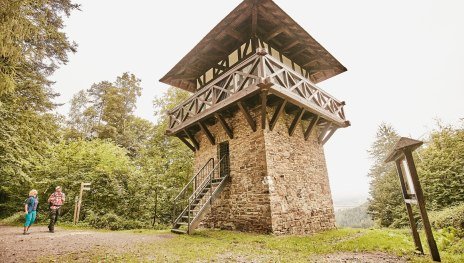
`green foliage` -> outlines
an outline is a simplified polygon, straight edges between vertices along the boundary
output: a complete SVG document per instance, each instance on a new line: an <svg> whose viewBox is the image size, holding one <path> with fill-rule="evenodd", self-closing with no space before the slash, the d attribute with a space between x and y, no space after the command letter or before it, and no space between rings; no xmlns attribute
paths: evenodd
<svg viewBox="0 0 464 263"><path fill-rule="evenodd" d="M368 212L380 227L400 227L407 224L407 219L404 215L404 205L401 191L395 168L392 164L385 164L384 162L387 156L395 144L399 137L391 125L385 124L381 124L378 130L376 139L368 152L374 163L369 173L370 180L370 193L371 197L369 201Z"/></svg>
<svg viewBox="0 0 464 263"><path fill-rule="evenodd" d="M458 229L464 232L464 202L462 204L446 208L440 211L434 211L430 213L429 217L433 227L439 229L446 228L450 227Z"/></svg>
<svg viewBox="0 0 464 263"><path fill-rule="evenodd" d="M79 7L68 0L20 0L16 1L0 0L0 183L0 217L6 216L19 209L33 182L36 165L42 163L43 155L49 144L55 142L59 134L56 116L49 114L50 110L54 108L52 100L56 95L50 87L50 82L46 79L60 64L67 62L67 53L75 51L75 44L70 43L62 31L63 27L62 15L68 16L71 11Z"/></svg>
<svg viewBox="0 0 464 263"><path fill-rule="evenodd" d="M60 63L67 63L67 52L74 52L77 44L69 42L66 35L61 31L64 27L62 16L69 16L71 11L78 8L78 5L72 4L70 0L0 0L0 95L13 92L18 86L37 86L41 87L48 84L46 77L55 71Z"/></svg>
<svg viewBox="0 0 464 263"><path fill-rule="evenodd" d="M336 223L338 227L364 228L368 228L373 226L373 222L371 218L367 213L368 203L366 203L354 208L336 211L335 214Z"/></svg>
<svg viewBox="0 0 464 263"><path fill-rule="evenodd" d="M81 182L87 182L92 183L91 191L86 191L83 205L84 209L84 217L86 211L95 211L102 215L117 211L123 215L129 215L128 211L133 205L128 198L129 182L133 177L136 177L136 171L129 158L125 149L119 147L110 142L100 140L96 140L88 141L81 140L68 142L62 142L55 144L50 147L42 164L37 168L34 185L39 191L41 200L46 200L53 191L56 185L61 185L67 196L68 205L64 206L62 212L64 218L72 218L73 206L72 206L74 199L78 194Z"/></svg>
<svg viewBox="0 0 464 263"><path fill-rule="evenodd" d="M440 210L464 202L464 131L462 127L443 126L439 124L436 130L431 133L430 138L424 147L416 152L414 157L418 171L419 177L426 199L428 210ZM369 211L373 218L380 226L391 227L403 227L409 225L395 166L391 164L384 164L383 161L398 137L391 126L382 124L379 128L377 138L369 152L375 163L369 173L371 180ZM437 214L444 216L456 212L456 216L459 218L458 210L450 209ZM437 221L437 227L447 227L446 221L451 219L446 217L442 220ZM415 217L416 221L421 220L416 210Z"/></svg>
<svg viewBox="0 0 464 263"><path fill-rule="evenodd" d="M428 207L434 210L440 209L458 204L464 202L464 131L463 127L455 128L451 126L444 126L439 124L437 129L431 133L429 141L426 148L420 152L419 160L418 171L423 187L426 198Z"/></svg>
<svg viewBox="0 0 464 263"><path fill-rule="evenodd" d="M38 210L47 211L45 202L56 185L61 185L67 196L67 203L62 208L62 220L71 221L74 208L74 201L78 194L81 182L91 182L91 190L84 192L81 215L81 220L91 226L110 229L123 229L147 227L155 220L158 227L171 222L171 201L185 183L192 175L192 152L176 138L166 136L167 119L163 116L156 125L131 115L135 102L129 100L126 114L123 132L120 137L101 139L81 135L87 132L91 133L92 119L73 113L86 111L91 105L87 92L79 92L73 101L72 106L76 111L71 110L70 122L64 131L65 137L60 136L60 128L57 124L62 120L55 118L50 120L46 127L37 128L42 136L34 146L41 145L41 151L33 162L29 163L30 169L24 171L25 182L19 181L18 176L10 178L11 184L1 186L15 195L13 203L10 198L3 204L6 216L21 208L21 204L30 188L38 189L41 202ZM166 112L168 108L186 98L186 93L178 92L172 89L155 105L158 112ZM125 75L117 80L114 85L123 87L126 80L134 83L139 81L133 76ZM16 143L24 149L24 140ZM122 137L128 144L118 144ZM18 153L18 157L25 161L24 156Z"/></svg>
<svg viewBox="0 0 464 263"><path fill-rule="evenodd" d="M136 105L137 98L141 95L141 91L140 80L133 74L126 73L116 78L115 82L104 81L92 85L90 89L86 91L80 91L73 97L67 123L68 129L66 137L70 139L92 139L96 138L105 139L109 139L127 149L132 157L135 157L151 137L153 126L151 122L140 118L133 115Z"/></svg>

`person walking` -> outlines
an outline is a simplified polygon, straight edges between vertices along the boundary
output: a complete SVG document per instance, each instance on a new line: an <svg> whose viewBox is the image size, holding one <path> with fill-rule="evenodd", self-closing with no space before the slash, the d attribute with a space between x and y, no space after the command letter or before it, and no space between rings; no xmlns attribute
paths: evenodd
<svg viewBox="0 0 464 263"><path fill-rule="evenodd" d="M36 214L38 203L38 196L37 198L38 192L34 189L29 192L29 197L26 199L24 208L26 216L25 217L24 229L23 234L25 235L29 234L29 229L31 225L35 222L36 218Z"/></svg>
<svg viewBox="0 0 464 263"><path fill-rule="evenodd" d="M55 192L51 194L48 200L48 202L50 206L50 222L48 226L49 231L54 234L54 227L60 215L61 210L61 206L64 204L65 200L65 195L62 191L62 189L60 185L55 188Z"/></svg>

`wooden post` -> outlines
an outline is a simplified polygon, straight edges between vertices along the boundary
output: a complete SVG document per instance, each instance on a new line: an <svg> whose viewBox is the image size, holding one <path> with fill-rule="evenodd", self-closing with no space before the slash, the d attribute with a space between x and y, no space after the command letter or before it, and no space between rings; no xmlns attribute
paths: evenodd
<svg viewBox="0 0 464 263"><path fill-rule="evenodd" d="M427 240L432 257L434 261L442 262L441 261L439 253L432 231L431 226L427 213L425 204L425 200L421 186L418 177L417 171L414 163L412 153L408 147L404 152L410 174L412 178L413 184L422 220Z"/></svg>
<svg viewBox="0 0 464 263"><path fill-rule="evenodd" d="M91 183L81 183L80 191L79 196L77 200L77 206L75 207L74 224L76 224L79 222L81 206L82 205L82 201L83 191L86 190L90 190L90 187Z"/></svg>
<svg viewBox="0 0 464 263"><path fill-rule="evenodd" d="M415 244L416 250L421 252L421 254L425 254L424 253L421 243L419 233L418 234L416 223L414 219L412 208L410 203L406 202L405 203L411 228L413 239ZM401 160L399 159L395 161L398 175L400 182L404 199L404 200L409 199L403 175L403 173L401 165Z"/></svg>
<svg viewBox="0 0 464 263"><path fill-rule="evenodd" d="M79 198L77 195L75 198L74 210L73 219L73 224L76 224L77 223L76 220L77 211L78 207L78 202Z"/></svg>
<svg viewBox="0 0 464 263"><path fill-rule="evenodd" d="M157 211L158 195L158 189L160 188L156 187L155 190L155 206L154 211L153 222L152 226L153 228L156 222L157 215Z"/></svg>
<svg viewBox="0 0 464 263"><path fill-rule="evenodd" d="M411 204L418 204L428 244L433 261L441 262L439 252L434 238L429 219L427 214L424 195L422 190L413 158L412 152L424 143L410 138L402 137L396 144L393 151L388 156L384 162L390 162L395 161L404 199L406 206L416 249L423 253L423 250L413 215ZM408 185L410 192L406 188L406 182ZM407 162L403 165L401 164L405 161Z"/></svg>

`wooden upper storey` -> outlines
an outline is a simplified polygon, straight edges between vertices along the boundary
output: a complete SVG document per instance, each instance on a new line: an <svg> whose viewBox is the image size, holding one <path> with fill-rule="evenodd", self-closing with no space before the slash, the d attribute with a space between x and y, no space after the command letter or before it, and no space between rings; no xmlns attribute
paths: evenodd
<svg viewBox="0 0 464 263"><path fill-rule="evenodd" d="M195 92L200 89L227 70L253 54L263 46L271 56L277 57L312 82L317 83L346 71L345 67L339 62L276 4L271 0L245 0L227 16L212 30L176 65L159 81L191 92Z"/></svg>

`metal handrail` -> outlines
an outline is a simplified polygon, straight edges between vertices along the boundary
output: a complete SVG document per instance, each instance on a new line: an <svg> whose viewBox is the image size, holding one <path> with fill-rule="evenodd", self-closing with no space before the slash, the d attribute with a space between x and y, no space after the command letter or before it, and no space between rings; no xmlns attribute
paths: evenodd
<svg viewBox="0 0 464 263"><path fill-rule="evenodd" d="M187 211L188 213L188 227L190 227L190 221L191 223L190 216L190 208L193 202L201 191L205 190L204 189L207 185L212 183L212 179L214 179L214 172L219 168L220 168L223 161L229 155L224 155L221 159L217 164L213 165L213 169L209 172L205 178L201 183L199 187L197 187L189 197L187 200L188 202L187 206L183 209L181 213L174 220L174 214L173 216L173 224L176 224ZM173 207L173 213L174 213L174 209L176 205L174 202ZM211 158L208 162L209 163L211 159L215 158ZM182 195L180 194L179 193L178 197ZM207 166L205 164L205 166L203 168ZM186 189L186 187L183 188Z"/></svg>
<svg viewBox="0 0 464 263"><path fill-rule="evenodd" d="M203 172L203 171L210 163L211 161L213 165L213 170L214 168L214 158L210 158L206 164L198 171L196 175L191 178L189 182L185 185L178 195L174 198L174 202L179 199L179 197L187 191L189 185L196 179L199 174Z"/></svg>

